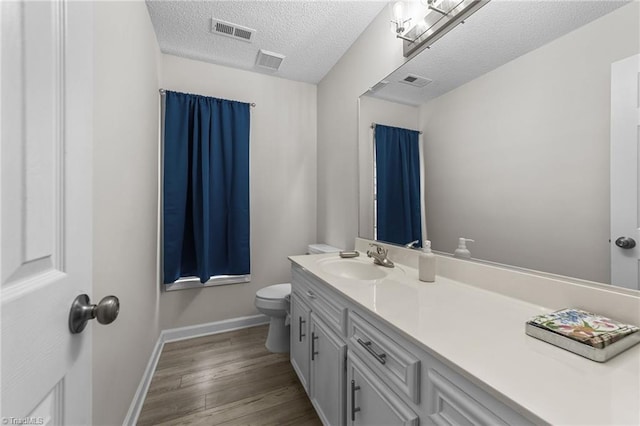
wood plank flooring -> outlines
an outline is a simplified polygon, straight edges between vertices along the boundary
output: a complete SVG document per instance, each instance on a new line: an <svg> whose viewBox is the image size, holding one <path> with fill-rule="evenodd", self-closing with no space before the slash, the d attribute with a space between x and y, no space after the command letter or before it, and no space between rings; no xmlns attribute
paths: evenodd
<svg viewBox="0 0 640 426"><path fill-rule="evenodd" d="M263 347L269 326L259 326L230 332L165 344L144 402L137 424L141 426L150 425L322 425L290 364L289 354L272 354Z"/></svg>

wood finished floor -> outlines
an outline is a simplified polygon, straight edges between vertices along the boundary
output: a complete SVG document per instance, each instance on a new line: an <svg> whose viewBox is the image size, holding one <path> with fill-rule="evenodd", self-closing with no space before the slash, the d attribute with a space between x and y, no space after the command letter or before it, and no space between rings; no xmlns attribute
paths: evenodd
<svg viewBox="0 0 640 426"><path fill-rule="evenodd" d="M322 425L289 362L289 354L274 354L267 351L264 344L269 326L259 326L246 329L165 344L155 371L137 424L142 426L147 425Z"/></svg>

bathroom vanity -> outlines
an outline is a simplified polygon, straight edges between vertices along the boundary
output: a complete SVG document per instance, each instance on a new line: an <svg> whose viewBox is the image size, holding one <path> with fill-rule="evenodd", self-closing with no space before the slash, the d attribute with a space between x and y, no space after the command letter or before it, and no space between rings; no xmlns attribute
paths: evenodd
<svg viewBox="0 0 640 426"><path fill-rule="evenodd" d="M328 425L509 424L640 424L640 344L601 365L525 335L524 324L530 317L556 309L553 304L540 305L510 292L525 294L526 285L536 285L542 292L546 288L542 281L556 278L517 275L522 273L438 256L445 276L438 275L435 283L420 282L410 253L404 254L400 248L395 258L406 256L406 263L397 262L395 268L381 268L364 254L354 259L342 259L336 254L292 257L291 332L291 362L323 423ZM632 294L618 301L626 316L640 313L640 298ZM492 277L499 282L512 278L513 288L505 293L482 283ZM574 296L589 289L574 288L564 292L581 304L586 296ZM477 282L465 283L459 278L474 275L479 277Z"/></svg>

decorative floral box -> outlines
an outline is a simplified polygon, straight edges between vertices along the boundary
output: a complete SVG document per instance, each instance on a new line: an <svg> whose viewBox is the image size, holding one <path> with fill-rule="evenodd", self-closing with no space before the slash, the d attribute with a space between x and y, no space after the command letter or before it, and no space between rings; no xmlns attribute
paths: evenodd
<svg viewBox="0 0 640 426"><path fill-rule="evenodd" d="M603 362L640 342L640 329L636 326L624 324L592 313L577 309L563 309L558 311L534 317L526 323L526 334L590 359L599 362Z"/></svg>

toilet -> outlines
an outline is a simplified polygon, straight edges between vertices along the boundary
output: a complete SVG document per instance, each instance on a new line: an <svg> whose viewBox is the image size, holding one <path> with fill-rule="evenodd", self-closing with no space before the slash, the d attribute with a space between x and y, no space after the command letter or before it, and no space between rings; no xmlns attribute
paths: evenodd
<svg viewBox="0 0 640 426"><path fill-rule="evenodd" d="M289 334L289 325L287 319L289 312L289 300L291 292L291 283L284 283L269 286L261 289L256 292L255 301L255 305L259 312L270 317L270 322L268 334L265 346L271 352L278 353L289 352L290 337ZM308 254L334 253L341 251L338 248L324 244L312 244L308 246Z"/></svg>

